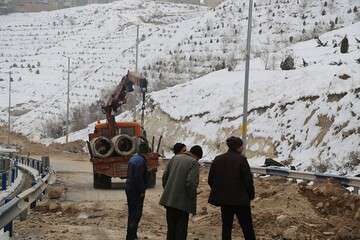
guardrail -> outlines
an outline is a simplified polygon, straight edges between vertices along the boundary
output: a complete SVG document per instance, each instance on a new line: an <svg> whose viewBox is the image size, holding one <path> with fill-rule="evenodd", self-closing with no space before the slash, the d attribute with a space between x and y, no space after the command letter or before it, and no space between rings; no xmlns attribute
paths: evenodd
<svg viewBox="0 0 360 240"><path fill-rule="evenodd" d="M360 178L356 177L350 177L340 176L332 174L313 173L309 172L303 172L291 170L275 167L252 167L251 169L252 173L263 175L280 176L289 178L298 179L309 181L317 181L329 179L337 182L346 187L353 187L354 189L354 193L355 193L359 194L360 186Z"/></svg>
<svg viewBox="0 0 360 240"><path fill-rule="evenodd" d="M15 182L18 176L18 169L17 165L15 161L10 159L8 154L0 154L0 167L1 187L1 192L4 192L8 190L8 188L12 186Z"/></svg>
<svg viewBox="0 0 360 240"><path fill-rule="evenodd" d="M12 234L13 226L12 221L20 215L20 220L26 219L27 213L29 208L33 208L36 206L36 202L40 197L45 190L47 186L52 173L50 166L48 157L44 157L40 160L35 159L14 154L8 154L8 158L16 163L17 167L28 172L32 175L34 175L34 169L39 173L38 177L35 177L31 188L25 190L11 199L6 199L6 203L0 207L0 229L4 229L5 232L9 232L11 238Z"/></svg>

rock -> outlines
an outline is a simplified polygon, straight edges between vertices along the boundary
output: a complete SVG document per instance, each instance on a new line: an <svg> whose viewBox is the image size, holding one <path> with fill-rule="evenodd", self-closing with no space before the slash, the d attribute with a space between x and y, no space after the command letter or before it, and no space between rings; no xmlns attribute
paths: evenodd
<svg viewBox="0 0 360 240"><path fill-rule="evenodd" d="M87 213L81 212L78 216L77 218L80 219L88 219L89 217Z"/></svg>
<svg viewBox="0 0 360 240"><path fill-rule="evenodd" d="M207 207L203 207L201 213L199 214L204 215L208 214Z"/></svg>
<svg viewBox="0 0 360 240"><path fill-rule="evenodd" d="M354 216L354 220L359 221L360 221L360 208L359 208Z"/></svg>
<svg viewBox="0 0 360 240"><path fill-rule="evenodd" d="M281 215L277 217L276 220L279 226L284 227L286 227L290 225L290 220L288 216L286 215Z"/></svg>
<svg viewBox="0 0 360 240"><path fill-rule="evenodd" d="M59 209L60 207L61 206L57 203L53 201L50 201L48 204L48 210L51 211L55 211Z"/></svg>
<svg viewBox="0 0 360 240"><path fill-rule="evenodd" d="M298 227L294 226L289 227L287 230L284 231L282 235L283 235L284 238L290 240L297 239L297 235Z"/></svg>
<svg viewBox="0 0 360 240"><path fill-rule="evenodd" d="M65 190L64 191L64 187L60 186L49 186L47 192L48 198L51 199L59 199L63 194Z"/></svg>
<svg viewBox="0 0 360 240"><path fill-rule="evenodd" d="M324 235L327 236L335 235L335 233L333 232L323 232Z"/></svg>
<svg viewBox="0 0 360 240"><path fill-rule="evenodd" d="M348 240L353 239L353 235L351 229L344 227L340 229L339 229L336 235L337 239L342 240Z"/></svg>
<svg viewBox="0 0 360 240"><path fill-rule="evenodd" d="M316 206L316 208L319 208L317 209L322 208L323 208L324 205L323 202L319 202Z"/></svg>

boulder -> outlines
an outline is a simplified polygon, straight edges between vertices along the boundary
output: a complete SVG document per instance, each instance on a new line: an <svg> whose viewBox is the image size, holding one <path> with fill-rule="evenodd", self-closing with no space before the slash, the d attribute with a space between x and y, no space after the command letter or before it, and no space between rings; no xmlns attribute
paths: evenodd
<svg viewBox="0 0 360 240"><path fill-rule="evenodd" d="M292 226L290 227L284 231L282 235L283 235L284 238L290 240L297 239L297 237L298 227L294 226Z"/></svg>
<svg viewBox="0 0 360 240"><path fill-rule="evenodd" d="M59 199L64 193L65 192L64 187L60 186L48 186L47 194L49 199Z"/></svg>
<svg viewBox="0 0 360 240"><path fill-rule="evenodd" d="M282 227L286 227L290 225L290 220L288 216L286 215L279 215L276 219L277 224Z"/></svg>
<svg viewBox="0 0 360 240"><path fill-rule="evenodd" d="M48 210L51 211L56 211L60 209L60 205L56 202L52 201L49 201L48 206Z"/></svg>

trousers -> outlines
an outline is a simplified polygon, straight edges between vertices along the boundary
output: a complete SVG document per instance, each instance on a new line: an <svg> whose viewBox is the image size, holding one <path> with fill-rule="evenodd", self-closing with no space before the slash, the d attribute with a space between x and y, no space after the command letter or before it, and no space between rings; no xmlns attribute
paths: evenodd
<svg viewBox="0 0 360 240"><path fill-rule="evenodd" d="M189 213L188 213L184 211L169 207L166 207L166 218L168 227L167 236L167 240L186 240L187 236L188 228Z"/></svg>
<svg viewBox="0 0 360 240"><path fill-rule="evenodd" d="M138 239L137 234L138 227L142 216L144 200L144 194L134 193L130 190L126 190L127 201L128 207L128 216L127 233L126 240L136 240Z"/></svg>
<svg viewBox="0 0 360 240"><path fill-rule="evenodd" d="M242 229L242 230L245 240L255 240L255 234L252 221L251 210L250 205L249 207L237 206L221 206L222 226L222 240L231 240L232 238L232 233L234 214L237 218Z"/></svg>

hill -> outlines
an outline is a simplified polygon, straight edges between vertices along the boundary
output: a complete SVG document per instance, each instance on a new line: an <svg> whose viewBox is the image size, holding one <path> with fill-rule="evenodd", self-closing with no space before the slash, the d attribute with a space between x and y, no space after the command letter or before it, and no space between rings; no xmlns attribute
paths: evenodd
<svg viewBox="0 0 360 240"><path fill-rule="evenodd" d="M279 70L262 70L264 65L261 58L252 60L250 76L249 123L249 154L252 164L261 163L264 157L271 157L284 161L288 164L296 165L299 169L352 175L360 173L360 128L360 65L358 59L360 55L360 43L356 40L360 34L360 22L347 27L329 32L320 36L321 41L331 43L324 47L319 46L315 39L295 44L274 54L281 55L287 52L294 56L296 69L287 71ZM201 144L206 148L205 160L210 160L221 151L226 149L224 139L231 134L240 135L242 119L243 84L244 72L221 70L192 81L153 93L149 96L147 110L146 126L149 135L166 135L165 152L170 152L170 146L177 141L183 141L188 145ZM341 54L338 44L346 34L349 40L349 53ZM73 134L70 139L86 139L87 133L93 131L93 124L88 128ZM118 115L118 119L132 119L132 112L128 112ZM302 66L302 58L310 63L306 66Z"/></svg>

